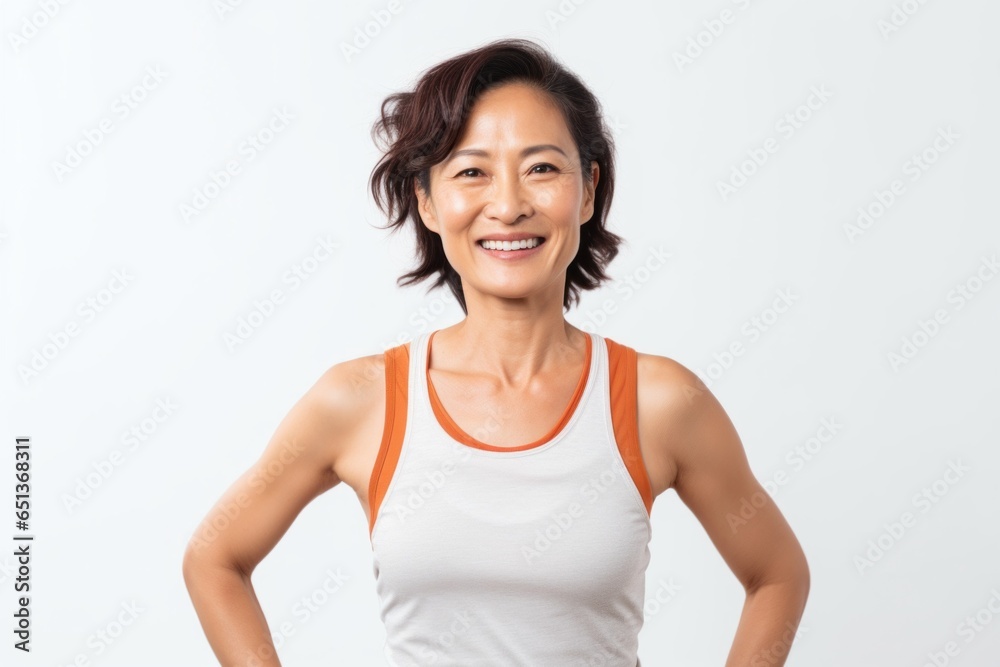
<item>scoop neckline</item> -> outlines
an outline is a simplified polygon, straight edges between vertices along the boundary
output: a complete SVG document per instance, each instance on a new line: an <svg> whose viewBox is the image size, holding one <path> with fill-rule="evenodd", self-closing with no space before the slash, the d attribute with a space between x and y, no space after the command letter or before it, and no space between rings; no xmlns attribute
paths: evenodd
<svg viewBox="0 0 1000 667"><path fill-rule="evenodd" d="M439 330L435 330L427 336L424 352L424 382L431 407L438 424L452 437L457 441L472 448L493 452L520 452L540 447L554 440L564 429L578 410L581 399L588 385L593 358L593 335L584 331L586 338L586 350L584 366L571 399L565 407L559 420L546 434L529 443L510 447L491 445L480 441L464 431L452 418L441 402L430 378L429 367L432 339Z"/></svg>

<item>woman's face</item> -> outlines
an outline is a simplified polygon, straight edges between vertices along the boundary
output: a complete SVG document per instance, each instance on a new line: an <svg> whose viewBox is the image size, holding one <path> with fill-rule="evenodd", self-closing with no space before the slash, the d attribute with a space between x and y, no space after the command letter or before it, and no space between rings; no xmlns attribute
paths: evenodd
<svg viewBox="0 0 1000 667"><path fill-rule="evenodd" d="M430 170L430 196L417 187L418 209L426 227L440 235L446 257L462 279L467 305L480 294L543 303L552 298L562 304L566 270L579 249L580 227L594 215L594 193L599 176L597 163L592 161L590 172L584 175L573 139L560 111L544 93L522 84L506 84L481 95L470 111L467 124L452 152ZM529 239L528 248L517 250L487 249L483 240L508 238Z"/></svg>

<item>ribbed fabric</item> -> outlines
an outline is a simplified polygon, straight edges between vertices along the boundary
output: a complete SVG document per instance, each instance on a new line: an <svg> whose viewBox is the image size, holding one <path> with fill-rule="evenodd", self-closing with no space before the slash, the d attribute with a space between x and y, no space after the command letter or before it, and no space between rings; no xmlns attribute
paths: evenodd
<svg viewBox="0 0 1000 667"><path fill-rule="evenodd" d="M389 666L404 667L432 665L445 667L604 665L608 667L638 667L638 635L643 623L645 573L649 560L649 487L635 440L625 447L615 439L610 387L623 387L615 396L619 437L635 437L635 424L621 425L626 418L634 419L635 353L599 335L590 333L590 361L558 431L526 448L491 450L470 444L489 439L482 434L497 425L486 420L483 432L466 434L446 416L426 380L428 332L406 345L387 352L387 392L396 394L384 423L397 427L395 452L386 433L372 481L385 492L372 492L371 546L380 613L387 635L385 653ZM406 392L392 390L404 363ZM615 378L609 374L609 348L615 350L616 363ZM617 394L631 395L632 405L624 407ZM398 411L405 410L405 427L401 427ZM632 459L626 468L622 450ZM388 450L390 465L382 469Z"/></svg>

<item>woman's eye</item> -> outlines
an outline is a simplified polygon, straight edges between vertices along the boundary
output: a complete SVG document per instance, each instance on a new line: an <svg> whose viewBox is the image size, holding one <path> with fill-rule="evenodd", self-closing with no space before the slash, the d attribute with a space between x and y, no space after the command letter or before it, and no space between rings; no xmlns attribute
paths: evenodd
<svg viewBox="0 0 1000 667"><path fill-rule="evenodd" d="M551 164L539 164L532 167L531 173L550 173L559 170ZM456 177L475 176L482 174L481 170L477 168L470 168L456 173ZM545 171L535 171L542 167Z"/></svg>

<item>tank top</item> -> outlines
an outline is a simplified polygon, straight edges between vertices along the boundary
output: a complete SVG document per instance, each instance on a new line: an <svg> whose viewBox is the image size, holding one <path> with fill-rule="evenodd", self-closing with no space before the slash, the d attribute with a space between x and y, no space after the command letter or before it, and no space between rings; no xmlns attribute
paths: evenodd
<svg viewBox="0 0 1000 667"><path fill-rule="evenodd" d="M389 666L575 666L640 667L637 636L642 626L652 498L638 443L636 400L636 354L633 349L588 331L587 360L569 405L547 435L516 448L492 446L481 440L500 425L495 412L471 435L454 423L437 397L427 371L433 332L424 332L410 342L385 350L386 408L383 436L369 485L370 537L380 615L386 631L385 656Z"/></svg>

